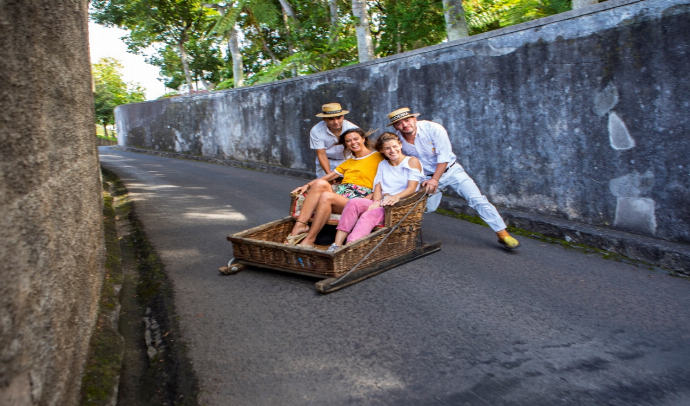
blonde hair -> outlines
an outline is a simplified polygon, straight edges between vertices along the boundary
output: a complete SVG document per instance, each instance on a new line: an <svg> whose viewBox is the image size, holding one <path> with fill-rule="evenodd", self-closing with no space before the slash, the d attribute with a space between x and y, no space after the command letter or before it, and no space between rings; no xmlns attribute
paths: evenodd
<svg viewBox="0 0 690 406"><path fill-rule="evenodd" d="M382 154L385 159L388 160L388 156L387 158L383 152L383 147L386 142L393 140L397 141L398 143L402 145L402 143L397 135L390 132L384 132L377 140L375 147L375 148L378 152Z"/></svg>

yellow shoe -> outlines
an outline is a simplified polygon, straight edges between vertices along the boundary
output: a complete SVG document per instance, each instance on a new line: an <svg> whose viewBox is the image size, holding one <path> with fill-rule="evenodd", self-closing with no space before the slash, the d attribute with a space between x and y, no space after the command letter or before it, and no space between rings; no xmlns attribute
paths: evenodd
<svg viewBox="0 0 690 406"><path fill-rule="evenodd" d="M509 235L498 239L500 240L497 241L506 248L510 250L512 250L516 249L520 247L520 242L511 236Z"/></svg>

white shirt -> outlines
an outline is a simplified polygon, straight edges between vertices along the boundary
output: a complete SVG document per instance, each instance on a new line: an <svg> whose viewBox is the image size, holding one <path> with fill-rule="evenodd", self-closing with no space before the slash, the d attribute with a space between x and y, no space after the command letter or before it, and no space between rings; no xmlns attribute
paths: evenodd
<svg viewBox="0 0 690 406"><path fill-rule="evenodd" d="M417 122L417 132L413 144L408 143L399 131L396 132L402 143L402 150L405 155L413 156L419 159L425 174L434 174L437 164L442 163L454 163L456 160L456 156L452 151L452 146L449 139L448 133L442 125L430 121L422 120Z"/></svg>
<svg viewBox="0 0 690 406"><path fill-rule="evenodd" d="M424 180L424 176L421 171L410 166L409 161L411 157L407 156L401 163L396 166L390 165L389 161L385 160L379 163L375 179L374 180L374 186L380 183L382 190L382 194L388 194L392 195L397 194L403 191L407 188L408 180L416 181L420 182ZM417 185L417 190L419 189L419 185Z"/></svg>
<svg viewBox="0 0 690 406"><path fill-rule="evenodd" d="M328 160L334 160L341 161L345 159L343 154L344 146L340 145L336 145L338 138L329 130L325 121L321 121L312 128L310 132L310 149L325 149ZM343 120L342 133L350 129L358 128L357 126L347 120ZM318 157L317 156L316 161L317 167L319 164Z"/></svg>

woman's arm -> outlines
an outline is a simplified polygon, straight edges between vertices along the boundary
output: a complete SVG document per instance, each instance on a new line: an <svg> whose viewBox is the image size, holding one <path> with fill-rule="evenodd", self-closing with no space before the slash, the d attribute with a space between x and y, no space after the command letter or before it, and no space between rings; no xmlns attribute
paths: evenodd
<svg viewBox="0 0 690 406"><path fill-rule="evenodd" d="M394 195L387 195L383 198L381 202L381 206L387 206L396 204L397 202L406 197L413 195L417 191L417 187L420 181L409 180L406 189L399 193Z"/></svg>
<svg viewBox="0 0 690 406"><path fill-rule="evenodd" d="M297 188L290 193L292 194L301 194L308 190L316 180L320 179L329 182L336 179L341 176L337 171L333 171L333 172L327 174L320 178L311 181L305 185Z"/></svg>
<svg viewBox="0 0 690 406"><path fill-rule="evenodd" d="M380 183L377 183L374 188L374 191L372 195L373 204L369 206L368 210L370 210L381 207L382 188Z"/></svg>

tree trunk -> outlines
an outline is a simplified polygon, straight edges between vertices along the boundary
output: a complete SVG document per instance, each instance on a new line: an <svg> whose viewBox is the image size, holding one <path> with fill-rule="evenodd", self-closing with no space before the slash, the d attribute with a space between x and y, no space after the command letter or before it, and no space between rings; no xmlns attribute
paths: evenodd
<svg viewBox="0 0 690 406"><path fill-rule="evenodd" d="M200 79L202 83L202 84L207 91L211 91L215 89L215 84L206 80L202 78Z"/></svg>
<svg viewBox="0 0 690 406"><path fill-rule="evenodd" d="M369 27L368 14L365 0L352 0L353 15L357 18L356 33L358 48L358 54L360 63L374 59L374 55L373 44Z"/></svg>
<svg viewBox="0 0 690 406"><path fill-rule="evenodd" d="M294 49L291 38L291 31L288 12L283 8L283 18L287 33L286 39L288 48L288 55L291 56L294 54ZM297 77L297 70L293 63L292 71L293 77ZM281 3L282 5L282 0Z"/></svg>
<svg viewBox="0 0 690 406"><path fill-rule="evenodd" d="M192 80L187 56L186 51L184 48L184 40L180 39L178 43L178 47L182 64L183 69L188 87L188 92L192 92L190 91L193 90L193 84Z"/></svg>
<svg viewBox="0 0 690 406"><path fill-rule="evenodd" d="M469 34L463 6L462 0L443 0L444 15L448 40L451 41L467 37L469 36Z"/></svg>
<svg viewBox="0 0 690 406"><path fill-rule="evenodd" d="M573 10L585 7L590 5L597 4L598 4L598 0L572 0L572 8Z"/></svg>
<svg viewBox="0 0 690 406"><path fill-rule="evenodd" d="M108 137L108 133L106 124L104 122L103 126L104 132L104 136L107 137Z"/></svg>
<svg viewBox="0 0 690 406"><path fill-rule="evenodd" d="M296 20L296 17L294 12L291 6L287 0L279 0L280 3L284 11L287 15L289 17L294 20Z"/></svg>
<svg viewBox="0 0 690 406"><path fill-rule="evenodd" d="M329 0L330 11L331 17L331 29L333 40L337 42L338 36L338 11L337 0Z"/></svg>
<svg viewBox="0 0 690 406"><path fill-rule="evenodd" d="M291 30L290 26L288 13L284 10L283 11L283 19L287 34L287 39L286 37L288 48L288 55L291 56L294 52L292 43L291 38Z"/></svg>
<svg viewBox="0 0 690 406"><path fill-rule="evenodd" d="M262 32L261 31L261 27L257 24L256 23L255 27L262 44L263 49L269 54L269 56L273 62L273 63L278 64L280 63L275 55L268 46L268 45Z"/></svg>
<svg viewBox="0 0 690 406"><path fill-rule="evenodd" d="M228 39L228 50L231 56L233 63L233 73L234 87L237 88L242 87L244 82L243 69L243 60L242 55L240 51L237 36L237 31L234 26L230 31L230 35Z"/></svg>

